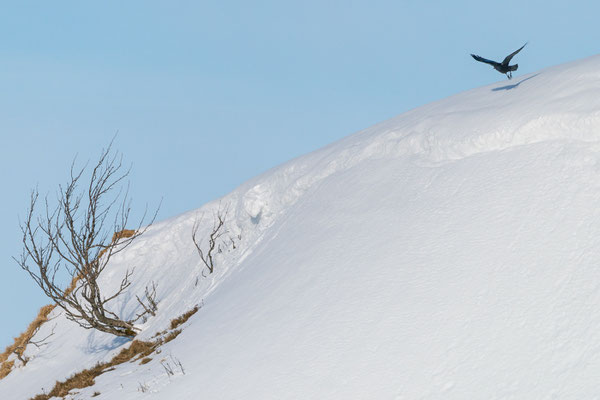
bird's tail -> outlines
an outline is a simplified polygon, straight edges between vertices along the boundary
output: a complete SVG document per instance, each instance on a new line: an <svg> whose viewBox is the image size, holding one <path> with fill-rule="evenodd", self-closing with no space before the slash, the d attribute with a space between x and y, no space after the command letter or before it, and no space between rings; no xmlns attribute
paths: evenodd
<svg viewBox="0 0 600 400"><path fill-rule="evenodd" d="M518 64L516 64L508 67L509 69L509 71L516 71L518 68Z"/></svg>

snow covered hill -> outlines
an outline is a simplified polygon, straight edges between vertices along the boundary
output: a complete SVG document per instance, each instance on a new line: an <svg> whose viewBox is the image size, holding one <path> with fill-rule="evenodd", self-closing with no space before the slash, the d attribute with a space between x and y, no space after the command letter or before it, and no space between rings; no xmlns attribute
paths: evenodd
<svg viewBox="0 0 600 400"><path fill-rule="evenodd" d="M116 256L102 284L113 287L127 268L135 265L134 284L114 306L128 316L140 311L136 298L152 280L158 284L158 315L144 323L139 339L145 340L168 327L169 321L198 304L202 308L184 324L182 333L145 364L127 362L98 377L93 386L73 391L70 399L219 399L579 399L600 397L600 96L600 55L466 92L411 111L269 171L216 202L155 225L125 251ZM25 399L51 389L54 382L112 357L128 344L111 336L78 328L55 310L57 318L42 327L40 338L56 329L47 347L28 347L30 361L0 381L0 399ZM228 209L227 232L213 275L202 277L202 264L191 239L193 221L203 215L199 237L206 237L213 225L212 215L219 207Z"/></svg>

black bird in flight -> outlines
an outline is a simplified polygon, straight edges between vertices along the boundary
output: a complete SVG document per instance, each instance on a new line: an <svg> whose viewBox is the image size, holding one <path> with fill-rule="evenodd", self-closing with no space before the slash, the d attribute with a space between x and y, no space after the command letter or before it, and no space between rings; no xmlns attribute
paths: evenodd
<svg viewBox="0 0 600 400"><path fill-rule="evenodd" d="M508 65L513 57L524 48L527 43L525 43L522 47L510 54L500 63L490 60L484 58L477 55L471 54L472 57L477 61L486 63L492 65L494 69L495 69L499 72L507 75L508 79L512 79L512 71L516 71L518 68L518 64L512 65Z"/></svg>

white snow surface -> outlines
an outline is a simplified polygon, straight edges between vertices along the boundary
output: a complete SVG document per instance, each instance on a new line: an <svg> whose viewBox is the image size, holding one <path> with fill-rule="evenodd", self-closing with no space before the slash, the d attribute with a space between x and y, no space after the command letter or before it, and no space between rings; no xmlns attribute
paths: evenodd
<svg viewBox="0 0 600 400"><path fill-rule="evenodd" d="M151 280L158 284L159 314L140 326L143 340L168 327L170 320L198 304L202 305L175 340L163 346L149 364L125 363L97 378L94 386L73 391L69 399L116 399L565 399L599 398L600 390L600 55L466 92L410 111L266 172L219 200L151 227L148 232L112 260L101 286L107 290L117 285L127 268L135 267L133 286L111 306L126 317L141 311L135 298ZM56 327L47 347L26 349L31 361L0 381L0 400L27 399L52 387L54 382L111 357L129 343L106 334L80 329L56 310L56 318L41 329L40 338ZM220 207L228 207L227 229L236 246L222 244L214 274L202 278L202 264L190 237L194 220L203 215L200 236L205 238L212 226L212 214ZM164 365L171 365L175 375L167 374Z"/></svg>

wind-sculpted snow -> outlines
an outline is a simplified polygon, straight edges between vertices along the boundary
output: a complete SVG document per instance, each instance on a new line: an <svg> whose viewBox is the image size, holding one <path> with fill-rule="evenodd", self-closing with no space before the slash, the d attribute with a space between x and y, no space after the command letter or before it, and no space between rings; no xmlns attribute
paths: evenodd
<svg viewBox="0 0 600 400"><path fill-rule="evenodd" d="M134 286L112 306L128 316L140 311L136 298L152 280L158 284L159 314L140 326L143 340L168 327L170 320L198 304L201 308L183 327L183 332L147 364L127 363L98 377L94 386L83 389L71 398L122 399L337 399L594 398L600 391L600 268L600 57L594 57L469 91L413 110L266 172L223 198L195 210L154 225L145 235L114 259L102 287L115 286L126 269L134 267ZM0 399L25 399L50 388L54 381L109 358L127 344L103 334L81 330L56 313L58 317L44 327L41 337L57 326L48 346L26 350L32 360L0 382ZM201 219L199 237L207 239L216 212L227 209L226 234L216 257L215 273L207 276L190 237L195 220ZM177 361L184 367L169 375L163 365Z"/></svg>
<svg viewBox="0 0 600 400"><path fill-rule="evenodd" d="M548 141L577 141L595 143L600 139L600 55L585 60L547 69L539 72L466 92L416 109L353 135L320 150L292 161L260 177L259 182L249 189L244 185L244 211L257 221L263 216L268 222L273 214L295 202L309 187L336 172L348 169L368 159L395 158L402 156L414 156L421 162L435 164L457 160L487 151L499 151L512 147Z"/></svg>

